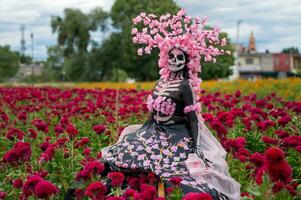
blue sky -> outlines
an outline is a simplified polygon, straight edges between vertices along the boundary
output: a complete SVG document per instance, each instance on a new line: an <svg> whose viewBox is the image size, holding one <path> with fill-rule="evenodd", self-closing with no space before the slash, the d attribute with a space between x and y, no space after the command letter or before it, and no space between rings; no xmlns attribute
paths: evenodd
<svg viewBox="0 0 301 200"><path fill-rule="evenodd" d="M247 44L250 32L253 31L256 39L258 51L263 51L268 49L272 52L278 52L287 47L293 46L298 47L301 51L301 0L265 0L263 1L257 0L177 0L178 5L186 9L189 15L202 17L208 15L209 18L208 23L211 25L216 25L222 28L222 30L228 33L230 38L235 42L236 34L237 21L242 20L240 31L240 42ZM56 35L52 34L50 26L50 17L53 15L62 15L64 8L79 8L84 12L88 12L96 6L101 6L104 10L109 11L115 0L0 0L0 45L9 44L13 50L20 50L20 40L21 34L19 28L22 23L26 24L25 36L27 49L26 54L30 54L30 32L33 31L35 39L34 46L34 54L36 60L46 59L47 55L46 51L47 47L56 43ZM94 34L93 39L97 40L101 37L99 34Z"/></svg>

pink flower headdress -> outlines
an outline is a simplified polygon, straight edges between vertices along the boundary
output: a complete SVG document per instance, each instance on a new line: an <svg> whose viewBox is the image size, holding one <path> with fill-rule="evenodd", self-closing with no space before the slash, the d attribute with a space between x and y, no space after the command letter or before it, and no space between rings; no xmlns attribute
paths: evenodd
<svg viewBox="0 0 301 200"><path fill-rule="evenodd" d="M160 49L159 62L160 72L161 78L165 79L169 77L170 73L168 66L168 54L171 49L178 48L185 52L188 56L188 61L187 65L188 69L189 81L193 88L195 93L199 94L201 80L198 76L198 72L201 72L200 60L203 59L208 62L215 62L216 58L215 57L226 53L230 53L213 46L219 45L223 46L226 45L226 38L220 39L219 38L220 29L216 27L211 30L205 30L205 28L207 17L202 20L185 15L185 10L181 9L176 15L170 15L169 13L158 18L153 14L142 13L133 19L133 22L135 26L132 30L133 42L139 44L143 44L144 46L138 49L138 55L146 54L150 54L153 49L156 48ZM199 95L195 94L195 98L199 99Z"/></svg>

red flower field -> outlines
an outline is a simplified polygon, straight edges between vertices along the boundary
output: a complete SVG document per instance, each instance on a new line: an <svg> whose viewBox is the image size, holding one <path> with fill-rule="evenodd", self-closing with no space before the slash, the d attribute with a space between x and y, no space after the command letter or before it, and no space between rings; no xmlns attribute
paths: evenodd
<svg viewBox="0 0 301 200"><path fill-rule="evenodd" d="M81 181L75 192L77 199L130 199L141 200L164 199L158 196L157 184L159 180L152 173L140 178L130 177L118 172L110 172L107 177L100 177L106 166L98 160L102 157L100 150L104 147L117 141L118 136L127 125L143 123L149 117L145 101L150 92L133 90L119 90L117 95L116 90L63 89L47 87L35 88L0 88L0 154L1 158L0 179L0 199L62 199L67 190L75 180ZM301 177L301 102L288 101L277 96L273 93L263 98L258 98L255 94L243 95L238 91L232 94L210 93L202 90L201 99L203 109L202 114L208 126L220 141L228 153L227 159L230 173L241 185L241 191L244 199L300 199ZM191 193L184 196L178 186L182 179L172 179L173 187L166 188L165 199L211 199L206 193ZM107 180L112 183L113 191L108 195ZM128 185L125 190L123 185Z"/></svg>

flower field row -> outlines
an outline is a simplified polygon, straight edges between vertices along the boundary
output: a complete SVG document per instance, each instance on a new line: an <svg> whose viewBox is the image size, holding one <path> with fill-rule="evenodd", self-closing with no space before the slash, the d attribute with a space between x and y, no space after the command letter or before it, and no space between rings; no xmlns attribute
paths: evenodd
<svg viewBox="0 0 301 200"><path fill-rule="evenodd" d="M150 173L142 177L131 177L119 172L112 172L105 174L106 166L100 162L102 148L116 141L123 128L129 125L142 123L148 118L146 99L150 92L149 90L122 89L118 90L110 89L99 90L95 89L42 87L38 88L22 87L1 87L0 92L0 167L0 199L63 199L65 193L75 180L80 181L75 192L77 199L165 199L158 196L157 186L159 179ZM241 185L242 199L300 199L301 175L301 102L293 99L300 99L300 93L283 90L285 83L296 88L298 80L291 79L289 83L284 81L276 86L268 86L261 82L252 87L246 82L239 82L231 84L239 84L243 92L224 88L226 84L211 85L211 92L203 90L201 95L202 113L207 125L220 141L228 153L227 159L230 173ZM179 187L180 179L173 179L173 186L166 189L166 199L212 199L204 193L183 195ZM255 89L259 90L258 95L252 93ZM219 85L222 93L216 91ZM285 93L287 92L287 96L278 96ZM269 88L268 92L262 88ZM267 93L274 90L276 93Z"/></svg>
<svg viewBox="0 0 301 200"><path fill-rule="evenodd" d="M243 94L247 94L256 93L258 96L263 97L267 95L272 91L273 91L279 96L285 99L292 100L301 100L301 78L295 78L281 79L283 80L268 78L270 79L259 79L255 81L244 80L228 81L204 81L201 86L204 89L209 92L213 92L232 93L239 89ZM115 89L117 88L122 89L141 89L148 90L153 88L155 82L144 82L140 83L79 83L74 85L73 87L89 89L93 89L97 88L104 89L108 88Z"/></svg>

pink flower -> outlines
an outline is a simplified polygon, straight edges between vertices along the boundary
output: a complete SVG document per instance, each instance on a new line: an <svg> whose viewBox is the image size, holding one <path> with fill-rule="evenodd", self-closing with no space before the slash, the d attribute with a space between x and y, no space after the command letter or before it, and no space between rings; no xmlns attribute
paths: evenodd
<svg viewBox="0 0 301 200"><path fill-rule="evenodd" d="M188 113L193 111L200 112L201 110L201 104L199 103L196 104L187 106L184 108L184 113Z"/></svg>

